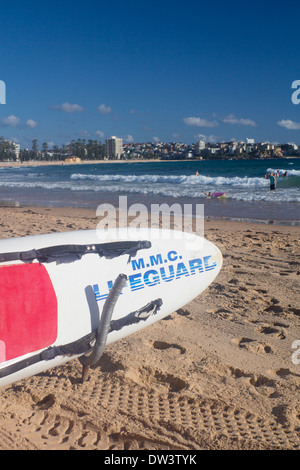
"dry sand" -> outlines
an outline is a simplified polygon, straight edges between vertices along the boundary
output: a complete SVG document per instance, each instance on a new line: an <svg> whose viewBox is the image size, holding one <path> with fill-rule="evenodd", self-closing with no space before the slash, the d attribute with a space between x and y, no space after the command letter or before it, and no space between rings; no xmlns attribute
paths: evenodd
<svg viewBox="0 0 300 470"><path fill-rule="evenodd" d="M200 296L164 320L148 328L106 348L101 361L101 368L91 371L88 381L81 384L81 364L75 360L65 365L0 389L0 449L100 449L107 450L164 449L168 450L229 449L300 449L300 402L299 398L300 366L294 359L300 359L292 347L293 342L300 339L300 290L299 227L212 221L205 222L205 236L221 249L225 263L215 282ZM91 228L96 228L97 220L93 211L64 209L18 208L2 207L0 211L0 238Z"/></svg>

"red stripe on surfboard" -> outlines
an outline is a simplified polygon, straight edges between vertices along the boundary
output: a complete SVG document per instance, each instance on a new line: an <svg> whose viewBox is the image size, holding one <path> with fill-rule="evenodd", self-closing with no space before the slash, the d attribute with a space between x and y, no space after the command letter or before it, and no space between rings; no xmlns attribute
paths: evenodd
<svg viewBox="0 0 300 470"><path fill-rule="evenodd" d="M57 298L50 278L46 268L42 265L36 263L32 264L5 266L0 267L0 363L46 347L52 344L57 339Z"/></svg>

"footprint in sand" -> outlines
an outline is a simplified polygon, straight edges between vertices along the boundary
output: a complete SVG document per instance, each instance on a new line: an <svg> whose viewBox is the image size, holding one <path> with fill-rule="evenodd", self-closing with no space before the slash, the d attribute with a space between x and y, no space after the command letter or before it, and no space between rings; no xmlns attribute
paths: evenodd
<svg viewBox="0 0 300 470"><path fill-rule="evenodd" d="M224 308L219 308L219 309L212 313L219 316L220 318L227 319L231 320L234 319L234 315L231 311L231 310Z"/></svg>
<svg viewBox="0 0 300 470"><path fill-rule="evenodd" d="M283 312L283 308L279 305L274 305L274 304L264 309L265 312L270 312L276 314L281 313Z"/></svg>
<svg viewBox="0 0 300 470"><path fill-rule="evenodd" d="M153 346L155 349L162 350L166 350L172 348L179 351L180 354L184 354L186 351L187 350L183 347L177 344L173 343L172 344L162 341L154 341Z"/></svg>
<svg viewBox="0 0 300 470"><path fill-rule="evenodd" d="M254 339L246 338L247 337L244 337L240 338L236 338L232 339L232 343L237 345L239 348L247 350L255 353L260 354L264 353L269 354L273 352L271 346L266 344L264 344Z"/></svg>
<svg viewBox="0 0 300 470"><path fill-rule="evenodd" d="M274 380L268 378L262 375L257 375L250 373L248 373L238 368L230 367L229 370L230 375L237 379L241 379L247 381L249 385L253 386L256 391L262 395L270 397L274 397L277 395L276 386Z"/></svg>
<svg viewBox="0 0 300 470"><path fill-rule="evenodd" d="M280 324L276 324L272 325L266 324L267 325L263 325L258 328L257 331L266 335L269 335L277 339L285 339L286 337L286 336L282 330L281 330L274 326L277 325L282 325Z"/></svg>
<svg viewBox="0 0 300 470"><path fill-rule="evenodd" d="M300 309L298 308L290 308L290 312L297 316L300 316Z"/></svg>
<svg viewBox="0 0 300 470"><path fill-rule="evenodd" d="M192 313L189 310L180 308L181 309L178 309L176 313L181 316L188 316Z"/></svg>
<svg viewBox="0 0 300 470"><path fill-rule="evenodd" d="M299 380L300 374L295 373L290 370L291 369L283 368L279 368L281 369L269 370L268 373L284 379L288 377L289 376L291 376Z"/></svg>

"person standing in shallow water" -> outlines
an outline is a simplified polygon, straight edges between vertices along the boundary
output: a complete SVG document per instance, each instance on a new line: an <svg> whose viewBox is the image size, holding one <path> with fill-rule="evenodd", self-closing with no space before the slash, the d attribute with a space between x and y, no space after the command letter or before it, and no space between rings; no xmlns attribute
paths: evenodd
<svg viewBox="0 0 300 470"><path fill-rule="evenodd" d="M268 178L269 178L270 182L270 190L275 190L276 188L276 178L272 171L268 176L266 173L265 177Z"/></svg>

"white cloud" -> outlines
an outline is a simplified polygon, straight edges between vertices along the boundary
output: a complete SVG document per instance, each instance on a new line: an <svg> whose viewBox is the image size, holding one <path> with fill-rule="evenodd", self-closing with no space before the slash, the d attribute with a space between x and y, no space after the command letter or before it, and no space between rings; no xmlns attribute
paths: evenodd
<svg viewBox="0 0 300 470"><path fill-rule="evenodd" d="M133 143L134 141L133 136L128 134L128 136L127 134L124 138L125 142L129 143Z"/></svg>
<svg viewBox="0 0 300 470"><path fill-rule="evenodd" d="M225 123L232 124L236 124L240 125L256 127L256 123L252 120L247 118L246 119L242 118L237 118L232 114L229 115L223 119L224 124Z"/></svg>
<svg viewBox="0 0 300 470"><path fill-rule="evenodd" d="M2 119L2 121L3 125L7 126L16 127L20 124L20 118L19 118L14 115L11 115L7 117Z"/></svg>
<svg viewBox="0 0 300 470"><path fill-rule="evenodd" d="M206 142L207 137L206 135L202 134L198 134L193 137L197 140L205 140Z"/></svg>
<svg viewBox="0 0 300 470"><path fill-rule="evenodd" d="M214 120L215 121L209 121L209 120L198 117L188 117L183 119L184 123L189 126L206 127L216 127L218 126L218 122Z"/></svg>
<svg viewBox="0 0 300 470"><path fill-rule="evenodd" d="M154 136L153 139L154 142L156 143L160 142L160 139L156 136Z"/></svg>
<svg viewBox="0 0 300 470"><path fill-rule="evenodd" d="M52 107L54 109L63 111L69 113L79 112L83 112L84 110L85 109L81 106L77 104L71 104L66 102L60 105L56 105Z"/></svg>
<svg viewBox="0 0 300 470"><path fill-rule="evenodd" d="M200 141L198 140L202 140L206 142L207 143L215 143L219 141L219 137L217 136L211 135L207 136L203 134L198 134L194 136L195 140Z"/></svg>
<svg viewBox="0 0 300 470"><path fill-rule="evenodd" d="M290 130L300 130L300 123L295 122L290 120L282 120L277 122L277 124L280 126Z"/></svg>
<svg viewBox="0 0 300 470"><path fill-rule="evenodd" d="M26 127L32 128L36 128L38 124L37 122L31 119L28 119L26 122Z"/></svg>
<svg viewBox="0 0 300 470"><path fill-rule="evenodd" d="M79 131L79 133L80 137L87 138L90 136L90 135L89 131L85 130L83 130Z"/></svg>
<svg viewBox="0 0 300 470"><path fill-rule="evenodd" d="M100 131L96 131L95 134L98 138L99 136L99 139L103 139L104 135L105 135L104 132Z"/></svg>
<svg viewBox="0 0 300 470"><path fill-rule="evenodd" d="M95 135L100 138L104 138L104 134L105 136L104 132L103 132L100 130L99 130L95 132Z"/></svg>
<svg viewBox="0 0 300 470"><path fill-rule="evenodd" d="M112 113L112 108L109 106L104 105L106 104L101 104L98 108L98 110L101 114L106 115Z"/></svg>

